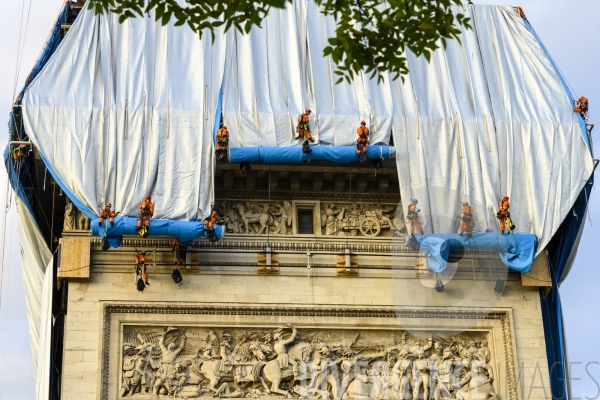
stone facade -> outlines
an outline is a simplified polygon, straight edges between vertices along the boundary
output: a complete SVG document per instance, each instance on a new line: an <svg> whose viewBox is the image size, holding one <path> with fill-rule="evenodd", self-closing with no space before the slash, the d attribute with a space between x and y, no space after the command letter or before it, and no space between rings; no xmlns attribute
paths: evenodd
<svg viewBox="0 0 600 400"><path fill-rule="evenodd" d="M172 397L318 398L324 396L334 399L436 399L447 398L519 400L551 398L538 287L523 287L518 273L503 274L490 254L466 254L456 265L454 276L445 277L446 290L438 294L429 283L434 277L422 270L424 259L406 248L390 227L397 206L392 195L373 195L352 203L335 194L288 196L276 193L265 202L263 194L233 194L219 198L216 206L226 218L227 235L219 244L200 240L188 246L185 266L179 266L184 281L179 288L170 277L174 266L170 238L125 238L122 247L103 252L99 240L91 238L90 277L69 280L61 398L73 400ZM152 261L148 268L150 286L140 293L134 284L134 261L136 250L146 249ZM302 207L312 207L314 234L299 234L296 218ZM497 302L487 302L498 276L506 280L506 288ZM265 266L266 241L272 250L272 274L256 273ZM368 217L380 224L378 229L361 232L360 223ZM344 274L344 249L351 253L353 274ZM65 231L65 235L84 237L82 232ZM78 265L60 265L73 270Z"/></svg>

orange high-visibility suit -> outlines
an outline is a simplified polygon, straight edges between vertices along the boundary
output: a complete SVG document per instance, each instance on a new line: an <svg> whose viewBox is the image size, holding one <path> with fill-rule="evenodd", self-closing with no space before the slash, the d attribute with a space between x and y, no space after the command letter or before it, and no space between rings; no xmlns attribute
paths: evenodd
<svg viewBox="0 0 600 400"><path fill-rule="evenodd" d="M146 264L151 262L151 259L147 258L144 253L140 253L136 256L135 260L136 264L136 275L138 278L141 277L146 285L149 285Z"/></svg>
<svg viewBox="0 0 600 400"><path fill-rule="evenodd" d="M214 209L211 213L211 215L204 220L204 228L208 230L212 230L214 229L214 225L217 221L218 219L218 215L216 211Z"/></svg>
<svg viewBox="0 0 600 400"><path fill-rule="evenodd" d="M19 144L19 145L14 148L13 147L12 154L13 160L17 161L16 160L23 155L24 148L28 145L24 144Z"/></svg>
<svg viewBox="0 0 600 400"><path fill-rule="evenodd" d="M587 114L589 108L589 104L587 98L584 96L580 96L577 101L576 104L574 111L583 114Z"/></svg>
<svg viewBox="0 0 600 400"><path fill-rule="evenodd" d="M227 150L228 146L229 136L229 132L226 126L224 125L217 131L216 136L217 142L216 151L225 150Z"/></svg>
<svg viewBox="0 0 600 400"><path fill-rule="evenodd" d="M356 149L357 155L361 155L362 153L366 151L367 146L368 142L368 137L370 132L366 125L364 121L361 124L361 126L357 128L357 132L358 138L356 144Z"/></svg>
<svg viewBox="0 0 600 400"><path fill-rule="evenodd" d="M467 231L468 237L472 237L473 230L474 226L473 213L472 207L466 202L464 202L463 205L461 220L461 226L460 233L461 237Z"/></svg>
<svg viewBox="0 0 600 400"><path fill-rule="evenodd" d="M417 203L413 201L408 207L408 213L407 217L409 221L410 227L410 234L414 236L414 233L415 223L420 233L423 234L423 230L421 224L419 220L417 211L416 209Z"/></svg>
<svg viewBox="0 0 600 400"><path fill-rule="evenodd" d="M298 121L297 130L298 135L295 139L304 139L306 135L306 140L313 142L309 126L309 114L312 112L307 108L304 113L303 113L298 117Z"/></svg>
<svg viewBox="0 0 600 400"><path fill-rule="evenodd" d="M145 199L141 202L140 207L140 213L136 227L139 231L143 225L147 228L149 227L149 223L150 219L153 215L154 211L154 204L152 203L150 195L147 195Z"/></svg>
<svg viewBox="0 0 600 400"><path fill-rule="evenodd" d="M114 218L119 214L114 212L111 209L111 205L110 203L105 206L105 208L101 209L99 214L98 225L101 227L105 219L108 219L111 225L114 225Z"/></svg>
<svg viewBox="0 0 600 400"><path fill-rule="evenodd" d="M506 220L509 216L509 211L508 211L510 207L509 198L509 197L505 195L503 199L499 201L499 211L497 214L497 218L498 218L500 222L500 226L502 234L504 234L505 230L505 226Z"/></svg>

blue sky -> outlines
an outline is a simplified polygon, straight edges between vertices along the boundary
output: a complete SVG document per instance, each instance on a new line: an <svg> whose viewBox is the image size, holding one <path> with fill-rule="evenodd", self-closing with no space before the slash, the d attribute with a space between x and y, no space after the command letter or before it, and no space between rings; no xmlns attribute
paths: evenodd
<svg viewBox="0 0 600 400"><path fill-rule="evenodd" d="M519 0L518 5L524 9L528 18L567 79L578 95L586 95L590 100L591 120L596 116L597 127L596 134L600 133L600 112L596 111L600 105L600 7L600 1L567 0ZM600 382L600 365L590 362L600 362L600 298L597 294L600 288L600 266L598 254L595 250L600 238L600 198L594 188L590 202L589 216L574 267L569 277L560 289L562 294L570 360L572 364L573 392L574 398L597 399L599 388L586 373L586 363L593 377ZM17 236L13 202L6 217L5 248L0 311L0 399L34 399L35 395L24 298L18 243L13 239ZM22 12L24 16L21 37L25 32L29 3L31 8L22 54L17 90L21 87L41 48L62 4L62 0L3 0L0 24L3 28L0 49L4 61L0 66L0 121L7 121L14 91L17 66L15 62ZM6 173L0 173L1 204L6 186ZM476 4L499 4L499 1L475 1ZM597 143L594 154L600 155L600 147Z"/></svg>

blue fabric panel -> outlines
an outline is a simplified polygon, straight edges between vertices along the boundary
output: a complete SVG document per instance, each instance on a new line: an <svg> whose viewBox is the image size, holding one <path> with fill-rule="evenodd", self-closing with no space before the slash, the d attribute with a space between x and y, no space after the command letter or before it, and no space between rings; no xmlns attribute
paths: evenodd
<svg viewBox="0 0 600 400"><path fill-rule="evenodd" d="M564 77L558 68L553 59L542 42L530 23L525 18L523 20L525 24L535 38L539 45L546 55L551 64L560 80L569 98L571 99L573 107L575 107L576 100L566 81ZM588 148L591 152L591 147L588 136L586 124L580 114L577 114L578 119L582 130L582 137Z"/></svg>
<svg viewBox="0 0 600 400"><path fill-rule="evenodd" d="M297 146L291 147L259 147L237 148L229 148L229 154L230 162L241 162L245 161L250 162L281 163L300 163L305 160L326 160L337 163L347 163L359 160L358 159L355 146L324 146L316 145L311 147L312 152L306 154L302 152L302 147ZM389 159L391 152L391 146L369 145L367 148L367 154L369 158L374 159L374 158Z"/></svg>
<svg viewBox="0 0 600 400"><path fill-rule="evenodd" d="M547 247L549 258L549 264L552 283L552 288L547 295L541 290L540 294L548 363L550 371L550 382L553 399L567 399L569 395L567 387L567 362L565 346L564 328L560 295L558 288L558 282L566 265L572 249L576 242L578 232L584 222L584 218L594 180L593 174L580 194L571 211L567 215Z"/></svg>
<svg viewBox="0 0 600 400"><path fill-rule="evenodd" d="M13 159L10 155L10 145L7 145L4 152L4 158L10 184L19 199L26 205L35 221L35 214L34 214L29 201L27 198L25 191L16 171L16 167Z"/></svg>
<svg viewBox="0 0 600 400"><path fill-rule="evenodd" d="M151 220L149 225L148 236L169 236L179 238L182 243L186 243L201 237L209 237L204 229L204 225L203 221L198 222L194 221L153 220ZM136 228L137 218L123 216L125 217L118 217L114 219L114 225L111 226L109 222L105 221L102 226L98 226L98 218L92 219L91 224L92 234L103 238L106 236L111 240L120 239L124 236L133 236L138 235ZM215 224L215 233L218 241L223 236L222 226ZM111 245L113 247L119 247Z"/></svg>
<svg viewBox="0 0 600 400"><path fill-rule="evenodd" d="M458 234L436 234L414 235L419 242L422 251L429 256L428 261L429 268L436 272L440 272L445 269L451 252L461 251L466 249L498 251L501 260L510 268L521 272L528 273L534 258L536 243L536 236L532 234L518 234L504 235L494 232L486 233L474 233L471 239L467 235L461 236Z"/></svg>

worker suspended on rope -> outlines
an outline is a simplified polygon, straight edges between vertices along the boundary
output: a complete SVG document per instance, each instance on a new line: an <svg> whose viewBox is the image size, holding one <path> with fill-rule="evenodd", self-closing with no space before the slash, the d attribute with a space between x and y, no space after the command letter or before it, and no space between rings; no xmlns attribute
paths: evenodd
<svg viewBox="0 0 600 400"><path fill-rule="evenodd" d="M98 225L102 226L105 219L108 219L111 226L114 225L114 218L118 216L119 213L116 213L111 210L112 205L110 204L112 203L107 203L104 208L100 210L99 214Z"/></svg>
<svg viewBox="0 0 600 400"><path fill-rule="evenodd" d="M25 152L25 150L28 145L26 144L20 143L22 144L18 144L11 150L11 154L14 161L23 156Z"/></svg>
<svg viewBox="0 0 600 400"><path fill-rule="evenodd" d="M181 243L179 239L175 238L172 242L172 251L174 255L174 264L179 265L183 265L185 264L186 254L186 245Z"/></svg>
<svg viewBox="0 0 600 400"><path fill-rule="evenodd" d="M581 117L587 120L588 108L589 110L589 104L588 99L584 96L580 96L576 102L576 106L574 109L575 112L580 113Z"/></svg>
<svg viewBox="0 0 600 400"><path fill-rule="evenodd" d="M497 217L500 222L500 227L502 234L504 234L507 226L511 231L516 228L510 217L510 213L509 211L510 205L508 196L504 196L502 200L499 201L499 210L497 214Z"/></svg>
<svg viewBox="0 0 600 400"><path fill-rule="evenodd" d="M135 279L135 283L139 291L143 291L145 287L149 285L148 279L147 268L147 264L151 262L152 260L146 257L146 251L138 252L135 259L136 268L135 273L136 277Z"/></svg>
<svg viewBox="0 0 600 400"><path fill-rule="evenodd" d="M217 238L214 230L215 224L222 225L225 221L221 218L220 218L216 210L212 210L211 214L206 218L204 220L204 229L207 234L207 238L211 241L215 242Z"/></svg>
<svg viewBox="0 0 600 400"><path fill-rule="evenodd" d="M311 110L307 108L304 113L300 114L298 118L298 124L296 130L298 135L294 140L302 139L305 141L314 142L314 139L312 138L309 126L309 115L311 114Z"/></svg>
<svg viewBox="0 0 600 400"><path fill-rule="evenodd" d="M367 155L367 146L369 139L369 135L370 131L366 126L366 121L362 120L361 125L357 128L357 132L358 138L356 144L356 150L357 156L362 162L366 161Z"/></svg>
<svg viewBox="0 0 600 400"><path fill-rule="evenodd" d="M418 199L413 199L411 203L408 208L407 218L410 226L410 233L413 237L415 229L415 224L420 232L420 234L424 234L419 218L418 213L421 211L416 209L418 203Z"/></svg>
<svg viewBox="0 0 600 400"><path fill-rule="evenodd" d="M154 205L151 200L151 196L147 194L145 198L140 204L140 212L138 220L136 225L136 229L140 235L144 238L148 236L149 224L150 219L153 217L154 211Z"/></svg>
<svg viewBox="0 0 600 400"><path fill-rule="evenodd" d="M463 202L463 205L461 219L461 223L460 236L464 236L465 231L470 239L472 237L473 229L475 225L473 217L473 211L471 207L468 202Z"/></svg>
<svg viewBox="0 0 600 400"><path fill-rule="evenodd" d="M229 132L226 126L223 124L216 134L216 138L217 142L216 146L216 150L215 152L218 160L224 160L227 153L229 138Z"/></svg>

